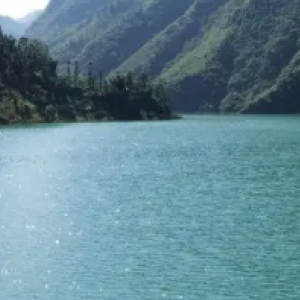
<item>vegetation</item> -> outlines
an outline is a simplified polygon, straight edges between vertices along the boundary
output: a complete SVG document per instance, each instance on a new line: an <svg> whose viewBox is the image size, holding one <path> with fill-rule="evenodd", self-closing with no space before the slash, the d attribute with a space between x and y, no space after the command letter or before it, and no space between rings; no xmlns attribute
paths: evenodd
<svg viewBox="0 0 300 300"><path fill-rule="evenodd" d="M97 79L92 72L92 62L90 65L88 74L85 78L79 75L80 71L79 64L67 64L66 74L58 77L57 68L57 62L50 56L48 47L38 41L25 38L18 39L5 35L0 29L0 124L23 122L45 122L93 120L138 120L167 119L172 117L167 98L162 85L158 83L154 84L147 75L128 73L124 75L116 75L103 80L100 72Z"/></svg>
<svg viewBox="0 0 300 300"><path fill-rule="evenodd" d="M166 82L173 99L173 106L176 110L192 112L200 111L228 111L266 113L300 113L299 91L300 79L300 0L187 0L183 1L165 0L64 0L52 0L43 15L28 31L29 36L41 38L49 44L51 52L65 66L69 60L78 61L82 67L83 73L89 69L89 61L93 61L93 71L97 73L100 67L104 75L140 70Z"/></svg>

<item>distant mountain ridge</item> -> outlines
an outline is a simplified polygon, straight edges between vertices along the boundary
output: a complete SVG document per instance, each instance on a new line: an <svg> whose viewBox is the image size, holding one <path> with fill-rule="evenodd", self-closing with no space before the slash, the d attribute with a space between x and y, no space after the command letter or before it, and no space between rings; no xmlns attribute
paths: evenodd
<svg viewBox="0 0 300 300"><path fill-rule="evenodd" d="M174 107L179 110L188 112L205 111L217 111L284 113L300 112L300 0L275 0L269 1L245 0L90 0L52 0L42 15L29 29L26 33L29 37L39 38L49 44L52 53L63 65L70 61L78 61L81 70L86 73L91 61L93 73L97 74L101 71L105 75L132 70L141 70L168 84Z"/></svg>
<svg viewBox="0 0 300 300"><path fill-rule="evenodd" d="M20 23L24 24L28 27L39 18L40 15L42 14L43 10L37 10L30 12L23 17L16 20Z"/></svg>
<svg viewBox="0 0 300 300"><path fill-rule="evenodd" d="M21 23L9 17L5 16L0 16L0 24L1 28L4 33L12 35L16 37L20 37L24 32L25 30L25 26Z"/></svg>
<svg viewBox="0 0 300 300"><path fill-rule="evenodd" d="M29 26L42 14L42 10L37 10L32 12L31 12L26 15L23 17L18 19L14 19L10 17L6 16L1 16L0 14L0 25L4 33L12 35L15 37L19 37L23 35Z"/></svg>

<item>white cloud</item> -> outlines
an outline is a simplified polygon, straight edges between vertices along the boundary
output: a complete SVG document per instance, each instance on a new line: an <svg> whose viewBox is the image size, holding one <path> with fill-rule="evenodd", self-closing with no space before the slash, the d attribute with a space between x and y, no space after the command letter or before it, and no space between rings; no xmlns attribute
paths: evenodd
<svg viewBox="0 0 300 300"><path fill-rule="evenodd" d="M5 15L10 16L16 18L22 17L28 13L34 10L43 8L48 4L49 0L0 0L0 15Z"/></svg>

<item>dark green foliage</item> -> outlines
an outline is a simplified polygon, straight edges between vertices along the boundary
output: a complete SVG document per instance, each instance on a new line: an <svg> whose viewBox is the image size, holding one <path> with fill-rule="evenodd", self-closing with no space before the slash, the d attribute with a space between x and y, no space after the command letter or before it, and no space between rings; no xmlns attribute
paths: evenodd
<svg viewBox="0 0 300 300"><path fill-rule="evenodd" d="M92 63L90 63L90 70L86 78L79 75L79 65L77 61L74 65L68 63L66 76L57 76L57 63L49 54L48 48L39 41L22 38L18 40L10 36L4 35L0 28L0 124L20 122L43 122L92 120L132 120L155 119L167 119L172 117L166 97L161 90L160 85L152 83L150 79L146 76L135 75L131 74L114 76L102 82L102 78L96 79L92 72Z"/></svg>
<svg viewBox="0 0 300 300"><path fill-rule="evenodd" d="M286 113L299 112L300 34L300 0L97 0L64 0L52 0L43 15L27 33L34 37L41 38L49 44L52 53L64 65L70 60L78 61L84 74L89 73L89 61L93 61L92 70L96 75L101 71L105 75L140 70L167 83L173 102L173 107L177 110L189 112L204 111L224 111Z"/></svg>
<svg viewBox="0 0 300 300"><path fill-rule="evenodd" d="M171 113L169 108L169 104L161 86L162 85L152 83L149 77L145 75L134 75L130 73L126 75L117 75L103 82L103 90L93 94L92 99L92 105L98 114L103 112L110 112L112 116L117 115L119 120L142 119L166 119L171 117Z"/></svg>

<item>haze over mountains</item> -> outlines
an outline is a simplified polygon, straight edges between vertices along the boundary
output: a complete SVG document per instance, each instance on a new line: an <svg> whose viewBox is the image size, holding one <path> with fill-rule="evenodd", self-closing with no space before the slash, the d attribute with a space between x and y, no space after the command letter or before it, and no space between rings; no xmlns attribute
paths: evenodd
<svg viewBox="0 0 300 300"><path fill-rule="evenodd" d="M28 27L35 21L36 21L41 14L42 14L43 10L37 10L30 12L23 17L15 20L19 21L18 22L23 24L27 26Z"/></svg>
<svg viewBox="0 0 300 300"><path fill-rule="evenodd" d="M14 35L12 36L18 37L22 36L25 32L28 27L41 15L42 11L43 10L37 10L32 12L31 12L26 15L22 18L16 19L6 16L4 16L0 15L0 25L4 33Z"/></svg>
<svg viewBox="0 0 300 300"><path fill-rule="evenodd" d="M29 29L26 34L30 37L39 38L49 44L51 51L62 65L69 61L78 61L81 71L86 72L90 61L95 75L102 71L105 75L132 70L142 70L167 83L175 108L181 111L195 112L199 110L212 111L264 112L273 113L291 113L300 112L300 0L274 0L270 1L252 0L88 0L52 0L42 15Z"/></svg>

